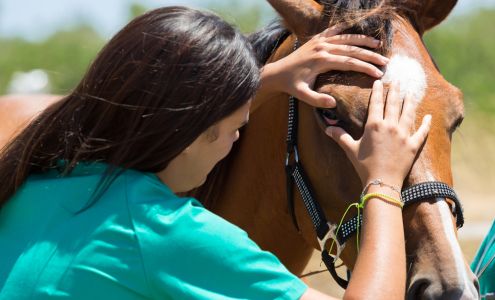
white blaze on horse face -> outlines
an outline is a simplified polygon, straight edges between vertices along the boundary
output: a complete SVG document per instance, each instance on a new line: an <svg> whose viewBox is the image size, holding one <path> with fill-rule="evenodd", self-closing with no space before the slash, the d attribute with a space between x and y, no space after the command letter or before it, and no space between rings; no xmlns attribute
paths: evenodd
<svg viewBox="0 0 495 300"><path fill-rule="evenodd" d="M458 286L463 288L463 294L461 299L478 299L478 294L474 287L470 281L470 277L468 276L463 254L456 236L454 226L452 222L452 214L448 205L445 201L439 199L435 206L439 208L440 215L440 219L442 223L445 235L449 241L452 253L452 256L455 262L456 274L457 274ZM455 270L451 270L452 272Z"/></svg>
<svg viewBox="0 0 495 300"><path fill-rule="evenodd" d="M406 95L410 95L415 101L421 102L424 97L427 85L426 74L422 66L417 60L401 54L396 54L391 57L389 63L387 64L385 73L382 80L385 83L399 82L400 86L400 95L403 99Z"/></svg>
<svg viewBox="0 0 495 300"><path fill-rule="evenodd" d="M439 220L442 224L443 232L450 246L450 249L445 249L445 251L451 250L450 257L454 259L455 270L451 270L456 276L458 286L463 288L461 299L478 299L478 292L474 288L470 281L470 277L467 272L464 256L461 249L455 232L456 232L452 218L452 213L450 208L446 201L442 199L437 199L437 202L430 209L437 209L440 216ZM425 177L425 181L435 181L438 179L426 168L424 171Z"/></svg>

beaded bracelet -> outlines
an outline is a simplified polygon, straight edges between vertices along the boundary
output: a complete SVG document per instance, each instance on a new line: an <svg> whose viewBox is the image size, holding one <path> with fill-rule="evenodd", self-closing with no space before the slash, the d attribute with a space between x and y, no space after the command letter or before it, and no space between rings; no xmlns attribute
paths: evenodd
<svg viewBox="0 0 495 300"><path fill-rule="evenodd" d="M384 201L398 206L402 209L404 205L403 202L397 199L387 195L379 193L369 193L371 194L367 194L361 198L361 200L359 206L364 209L364 206L367 201L372 198L376 198Z"/></svg>

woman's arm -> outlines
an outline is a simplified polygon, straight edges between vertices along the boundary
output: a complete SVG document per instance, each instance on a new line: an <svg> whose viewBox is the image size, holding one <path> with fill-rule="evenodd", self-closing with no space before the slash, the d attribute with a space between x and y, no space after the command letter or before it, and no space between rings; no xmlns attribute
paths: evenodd
<svg viewBox="0 0 495 300"><path fill-rule="evenodd" d="M316 78L320 74L333 70L362 72L379 79L383 74L375 65L382 66L387 63L388 59L372 51L366 50L360 47L376 48L381 44L378 40L362 35L339 35L340 28L335 27L326 30L315 36L291 54L282 59L264 66L261 75L261 85L251 108L252 112L262 105L261 101L269 99L278 93L287 93L313 106L329 108L335 106L335 100L331 96L313 91L312 87Z"/></svg>
<svg viewBox="0 0 495 300"><path fill-rule="evenodd" d="M423 144L428 134L431 120L430 116L425 117L419 129L414 133L414 121L418 103L410 98L400 99L398 85L392 85L387 97L386 106L384 100L383 86L380 81L375 81L369 108L369 114L363 135L360 140L355 140L340 127L329 127L326 132L342 147L353 164L362 182L367 188L365 194L380 193L398 199L402 184L409 171L418 151ZM406 268L405 246L402 219L402 211L399 205L388 203L377 197L368 199L364 207L363 226L359 253L348 288L344 294L344 299L403 299L405 294ZM313 291L309 290L301 299L305 300L329 298ZM369 185L367 184L379 178L385 185Z"/></svg>
<svg viewBox="0 0 495 300"><path fill-rule="evenodd" d="M382 193L398 199L402 184L410 169L417 153L425 141L430 128L431 116L425 116L419 129L415 132L414 123L418 102L408 97L401 99L399 84L392 84L385 105L383 87L381 81L375 81L369 108L369 114L363 135L357 142L342 129L337 127L330 127L327 132L345 151L354 166L364 185L368 185L371 181L379 179L387 185L372 185L364 193ZM363 231L361 237L361 246L353 274L344 298L363 298L364 292L367 298L374 299L403 299L405 294L406 270L406 264L404 238L401 207L376 198L371 198L364 207L364 218Z"/></svg>

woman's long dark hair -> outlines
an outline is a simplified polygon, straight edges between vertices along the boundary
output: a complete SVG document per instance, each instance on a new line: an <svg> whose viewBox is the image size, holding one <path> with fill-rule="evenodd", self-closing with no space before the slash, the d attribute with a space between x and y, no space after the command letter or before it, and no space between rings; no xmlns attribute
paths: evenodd
<svg viewBox="0 0 495 300"><path fill-rule="evenodd" d="M78 162L101 161L116 166L150 172L157 172L166 168L169 162L181 152L209 127L238 109L252 97L259 83L259 69L248 42L238 31L214 14L182 7L168 7L151 11L135 19L110 40L99 54L80 83L71 94L48 108L32 122L9 144L4 148L0 156L0 208L11 197L31 173L45 171L57 167L58 162L65 161L64 174L69 173Z"/></svg>

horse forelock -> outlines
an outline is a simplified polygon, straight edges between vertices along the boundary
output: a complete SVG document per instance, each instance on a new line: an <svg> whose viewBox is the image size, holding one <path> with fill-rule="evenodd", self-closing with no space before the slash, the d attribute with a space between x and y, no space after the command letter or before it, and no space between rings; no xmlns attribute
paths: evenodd
<svg viewBox="0 0 495 300"><path fill-rule="evenodd" d="M398 9L397 4L392 5L386 0L317 0L323 7L324 22L327 22L323 26L329 27L339 24L344 24L347 29L342 33L357 34L362 34L374 37L382 41L382 47L376 50L383 54L389 50L393 37L392 24L392 20L397 13L406 11L405 6ZM263 65L290 33L289 29L285 25L282 20L276 19L258 31L249 35L248 39L259 62Z"/></svg>
<svg viewBox="0 0 495 300"><path fill-rule="evenodd" d="M388 51L391 45L393 36L392 25L392 20L397 10L396 6L392 6L387 0L320 0L319 2L323 7L324 20L331 26L342 24L347 28L343 33L358 34L364 34L378 39L382 41L382 47L377 51L383 53Z"/></svg>

